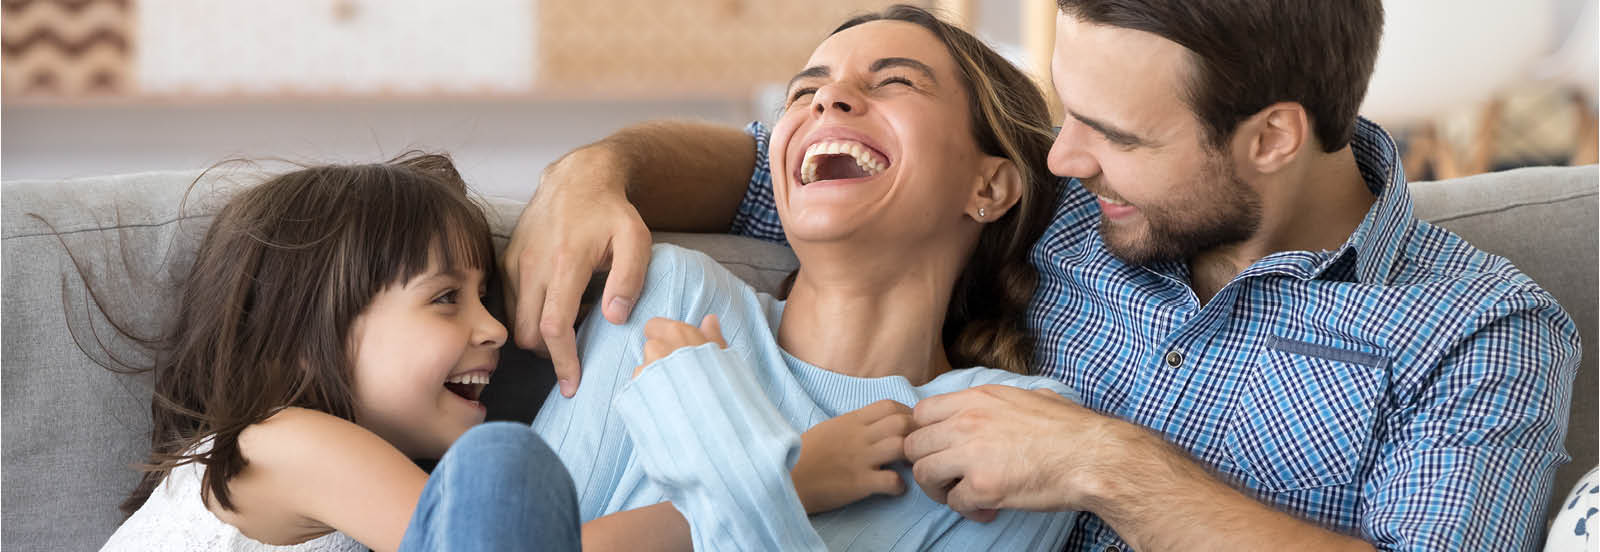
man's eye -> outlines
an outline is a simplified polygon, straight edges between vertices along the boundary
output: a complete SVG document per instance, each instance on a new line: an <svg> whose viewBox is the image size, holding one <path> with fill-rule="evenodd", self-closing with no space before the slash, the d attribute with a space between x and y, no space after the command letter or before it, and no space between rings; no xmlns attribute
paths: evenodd
<svg viewBox="0 0 1600 552"><path fill-rule="evenodd" d="M449 290L434 298L433 303L440 304L455 304L457 301L458 290Z"/></svg>
<svg viewBox="0 0 1600 552"><path fill-rule="evenodd" d="M879 82L877 87L883 87L892 84L902 84L908 86L913 86L913 84L910 80L903 77L889 77Z"/></svg>
<svg viewBox="0 0 1600 552"><path fill-rule="evenodd" d="M797 90L790 95L790 104L800 100L802 97L816 93L816 88L803 88Z"/></svg>

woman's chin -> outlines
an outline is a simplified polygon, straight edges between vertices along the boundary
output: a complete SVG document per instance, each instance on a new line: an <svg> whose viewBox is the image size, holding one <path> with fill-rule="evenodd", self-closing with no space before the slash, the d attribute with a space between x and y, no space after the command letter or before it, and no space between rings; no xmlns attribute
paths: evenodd
<svg viewBox="0 0 1600 552"><path fill-rule="evenodd" d="M812 216L797 217L792 222L787 220L784 224L785 235L790 243L822 243L844 241L857 234L862 225L862 218L849 216L812 214Z"/></svg>

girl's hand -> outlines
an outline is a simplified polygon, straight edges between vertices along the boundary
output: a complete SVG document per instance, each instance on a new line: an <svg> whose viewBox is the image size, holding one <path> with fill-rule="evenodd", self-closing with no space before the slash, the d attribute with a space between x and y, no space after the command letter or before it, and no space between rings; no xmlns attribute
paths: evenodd
<svg viewBox="0 0 1600 552"><path fill-rule="evenodd" d="M791 473L798 495L808 514L826 512L852 503L875 494L900 495L906 491L906 485L897 472L884 466L905 459L902 440L913 428L912 409L896 401L885 399L862 408L819 423L803 434L801 454Z"/></svg>
<svg viewBox="0 0 1600 552"><path fill-rule="evenodd" d="M697 346L711 341L725 349L727 345L721 334L719 320L715 314L705 316L698 328L682 322L665 318L654 318L648 321L645 326L646 341L643 353L643 363L634 370L634 377L638 376L645 367L681 348Z"/></svg>

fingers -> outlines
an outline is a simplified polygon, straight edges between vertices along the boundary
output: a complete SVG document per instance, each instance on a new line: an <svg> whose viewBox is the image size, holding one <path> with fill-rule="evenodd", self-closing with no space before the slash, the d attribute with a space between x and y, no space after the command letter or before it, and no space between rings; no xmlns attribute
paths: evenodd
<svg viewBox="0 0 1600 552"><path fill-rule="evenodd" d="M868 448L866 459L872 466L881 466L901 461L905 459L902 437L888 437L875 442Z"/></svg>
<svg viewBox="0 0 1600 552"><path fill-rule="evenodd" d="M913 477L926 494L936 502L943 504L947 503L948 492L963 475L965 471L965 465L958 460L954 452L946 451L915 462L912 467Z"/></svg>
<svg viewBox="0 0 1600 552"><path fill-rule="evenodd" d="M562 395L570 398L579 384L580 370L575 337L574 325L582 294L594 267L574 260L574 257L564 255L555 262L550 286L545 294L541 316L537 319L539 331L554 367Z"/></svg>
<svg viewBox="0 0 1600 552"><path fill-rule="evenodd" d="M947 495L947 505L953 510L970 520L986 523L993 520L997 514L997 506L992 499L986 496L982 496L970 479L965 479L956 483Z"/></svg>
<svg viewBox="0 0 1600 552"><path fill-rule="evenodd" d="M536 262L530 249L523 249L514 262L520 266L516 279L522 283L515 289L508 285L508 298L516 296L516 303L511 305L516 342L519 347L530 350L544 351L544 343L541 335L540 322L544 306L546 289L541 271L542 263Z"/></svg>
<svg viewBox="0 0 1600 552"><path fill-rule="evenodd" d="M611 266L601 299L602 311L606 319L613 324L622 324L626 322L641 292L651 251L651 236L636 216L630 230L618 232L611 240Z"/></svg>
<svg viewBox="0 0 1600 552"><path fill-rule="evenodd" d="M699 328L705 339L711 342L717 343L720 348L727 348L727 345L722 335L719 318L714 314L708 314L703 319Z"/></svg>
<svg viewBox="0 0 1600 552"><path fill-rule="evenodd" d="M911 408L897 401L890 399L883 399L847 413L840 416L861 417L863 423L868 423L898 414L904 414L908 415L912 412Z"/></svg>
<svg viewBox="0 0 1600 552"><path fill-rule="evenodd" d="M903 438L909 434L915 429L913 421L908 408L908 412L895 413L881 418L868 425L866 435L869 440L875 441L891 437Z"/></svg>
<svg viewBox="0 0 1600 552"><path fill-rule="evenodd" d="M896 496L904 494L907 488L906 484L898 472L890 469L881 469L870 472L863 477L862 486L871 494L878 494Z"/></svg>
<svg viewBox="0 0 1600 552"><path fill-rule="evenodd" d="M988 523L993 521L997 516L999 510L993 509L979 509L969 512L957 510L957 512L967 519L981 523Z"/></svg>
<svg viewBox="0 0 1600 552"><path fill-rule="evenodd" d="M967 440L971 437L960 429L957 424L950 422L943 422L929 426L922 426L917 428L905 437L904 446L907 459L913 462L918 462L927 457L949 449Z"/></svg>

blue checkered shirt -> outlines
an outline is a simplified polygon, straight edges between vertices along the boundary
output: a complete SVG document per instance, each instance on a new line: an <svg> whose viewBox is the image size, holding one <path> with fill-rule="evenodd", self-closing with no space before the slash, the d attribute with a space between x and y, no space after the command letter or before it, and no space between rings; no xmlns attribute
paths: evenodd
<svg viewBox="0 0 1600 552"><path fill-rule="evenodd" d="M1356 231L1337 251L1279 251L1252 264L1203 305L1190 288L1186 262L1133 266L1113 256L1100 240L1097 202L1073 179L1061 183L1052 224L1030 253L1041 279L1028 314L1038 341L1035 369L1075 388L1093 410L1148 427L1262 502L1334 530L1358 536L1384 550L1533 550L1541 540L1554 470L1569 459L1562 448L1580 349L1574 325L1552 296L1502 258L1484 253L1445 230L1415 219L1395 144L1381 127L1362 119L1352 145L1362 176L1378 199ZM769 129L755 122L746 129L757 141L757 168L733 225L735 233L779 241L784 238L773 200L766 152ZM1067 550L1097 551L1128 546L1096 516L1083 516L1068 540Z"/></svg>

